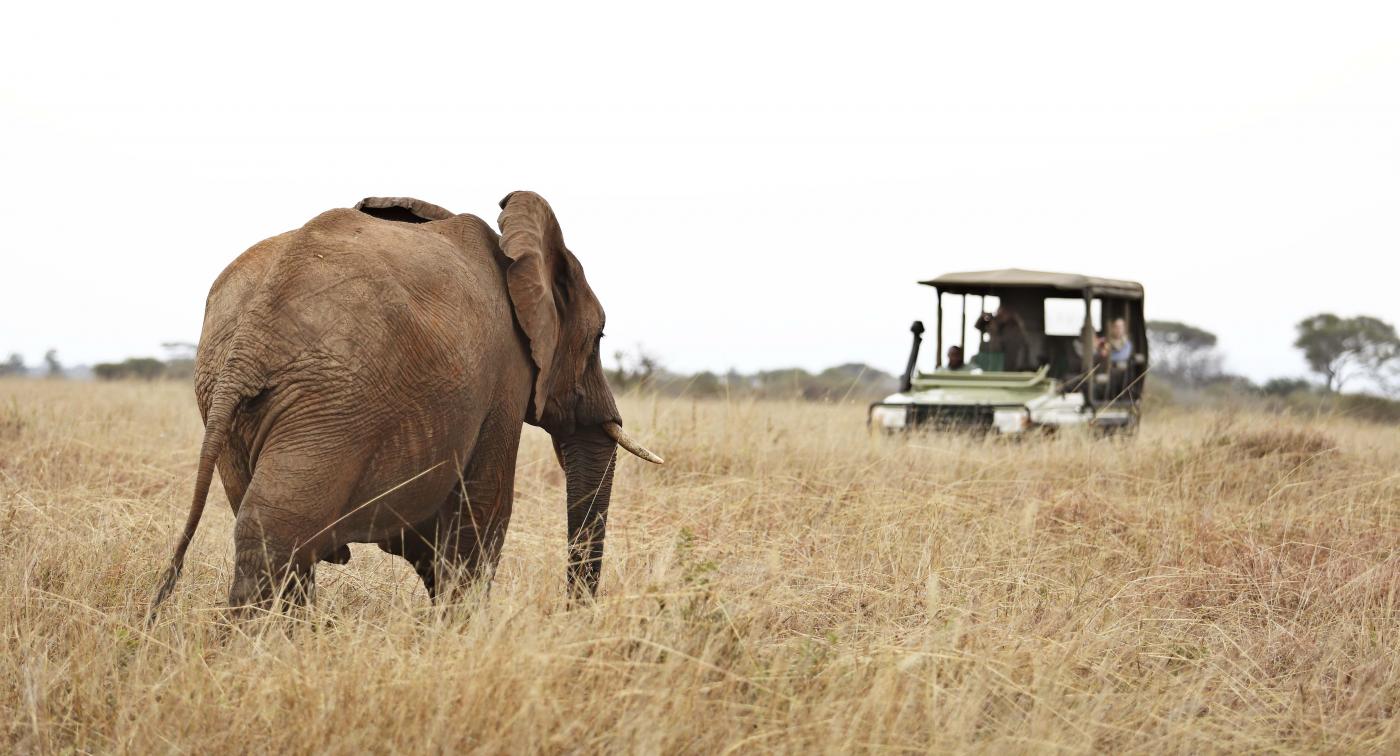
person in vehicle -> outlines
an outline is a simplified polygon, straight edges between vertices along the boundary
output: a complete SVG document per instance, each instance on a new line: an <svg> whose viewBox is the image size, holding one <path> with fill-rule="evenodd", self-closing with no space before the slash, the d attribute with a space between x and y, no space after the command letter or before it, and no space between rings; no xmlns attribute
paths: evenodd
<svg viewBox="0 0 1400 756"><path fill-rule="evenodd" d="M1003 304L998 306L995 315L985 313L974 323L977 329L988 334L988 340L985 351L1003 354L1003 371L1016 371L1029 370L1034 368L1029 357L1029 343L1020 316Z"/></svg>
<svg viewBox="0 0 1400 756"><path fill-rule="evenodd" d="M1126 323L1123 318L1117 318L1110 322L1107 336L1099 340L1099 358L1113 365L1126 362L1132 358L1133 352L1133 344L1127 334Z"/></svg>
<svg viewBox="0 0 1400 756"><path fill-rule="evenodd" d="M964 361L962 348L957 345L953 345L947 350L946 359L946 369L956 371L965 369L966 365Z"/></svg>

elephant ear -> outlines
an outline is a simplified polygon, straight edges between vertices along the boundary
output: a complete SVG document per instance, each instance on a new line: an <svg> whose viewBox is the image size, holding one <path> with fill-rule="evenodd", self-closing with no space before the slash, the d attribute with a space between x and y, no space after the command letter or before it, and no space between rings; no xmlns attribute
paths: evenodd
<svg viewBox="0 0 1400 756"><path fill-rule="evenodd" d="M517 321L527 337L532 360L537 370L531 404L531 418L537 424L543 420L555 371L560 368L556 361L562 340L562 309L568 299L571 274L571 255L565 246L557 219L549 204L539 194L518 190L507 195L499 202L502 210L498 220L501 236L500 245L503 252L511 261L507 271L508 290Z"/></svg>
<svg viewBox="0 0 1400 756"><path fill-rule="evenodd" d="M354 206L356 210L381 219L411 223L424 223L451 218L454 213L434 204L408 197L366 197Z"/></svg>

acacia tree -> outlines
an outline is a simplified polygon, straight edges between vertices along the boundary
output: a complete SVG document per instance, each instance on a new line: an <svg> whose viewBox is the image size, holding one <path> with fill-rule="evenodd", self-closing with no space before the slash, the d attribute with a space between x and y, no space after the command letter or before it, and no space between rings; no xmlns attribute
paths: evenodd
<svg viewBox="0 0 1400 756"><path fill-rule="evenodd" d="M1377 318L1366 316L1343 318L1331 313L1321 313L1302 320L1297 325L1298 336L1293 345L1302 351L1310 369L1323 376L1327 391L1341 391L1346 382L1358 376L1364 376L1383 384L1387 370L1400 356L1400 339L1393 325Z"/></svg>
<svg viewBox="0 0 1400 756"><path fill-rule="evenodd" d="M605 374L616 389L636 388L643 391L650 389L655 378L660 377L664 370L659 359L639 344L636 348L634 357L620 349L615 351L613 355L617 367L613 371L604 370Z"/></svg>
<svg viewBox="0 0 1400 756"><path fill-rule="evenodd" d="M163 342L162 346L167 352L163 377L170 379L192 379L194 373L195 359L197 351L197 345L190 342Z"/></svg>
<svg viewBox="0 0 1400 756"><path fill-rule="evenodd" d="M26 370L23 358L19 353L11 353L8 358L4 363L0 363L0 376L11 375L21 375L25 374Z"/></svg>
<svg viewBox="0 0 1400 756"><path fill-rule="evenodd" d="M43 355L47 370L47 376L50 378L59 378L63 377L64 373L62 365L57 356L57 351L54 349L50 349Z"/></svg>
<svg viewBox="0 0 1400 756"><path fill-rule="evenodd" d="M1222 357L1216 349L1217 337L1214 333L1192 325L1175 321L1153 320L1146 323L1153 363L1152 374L1166 377L1187 385L1200 385L1219 377L1222 371Z"/></svg>

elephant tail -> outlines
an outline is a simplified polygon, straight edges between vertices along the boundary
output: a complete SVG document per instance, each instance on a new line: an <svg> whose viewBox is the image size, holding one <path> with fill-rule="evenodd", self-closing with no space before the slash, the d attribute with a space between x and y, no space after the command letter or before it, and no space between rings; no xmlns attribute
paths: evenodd
<svg viewBox="0 0 1400 756"><path fill-rule="evenodd" d="M225 447L234 415L243 398L231 382L225 382L216 389L209 408L199 460L193 499L187 519L170 564L162 577L159 588L147 614L147 625L153 623L159 606L171 593L181 573L185 556L201 519L217 462Z"/></svg>

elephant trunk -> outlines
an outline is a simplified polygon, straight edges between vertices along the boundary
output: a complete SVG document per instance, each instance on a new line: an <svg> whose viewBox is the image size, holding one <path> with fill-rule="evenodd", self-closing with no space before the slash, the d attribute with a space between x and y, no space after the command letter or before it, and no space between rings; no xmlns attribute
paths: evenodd
<svg viewBox="0 0 1400 756"><path fill-rule="evenodd" d="M568 545L567 581L571 601L596 595L603 558L607 515L616 460L616 445L612 437L600 427L581 429L555 441L566 476Z"/></svg>

